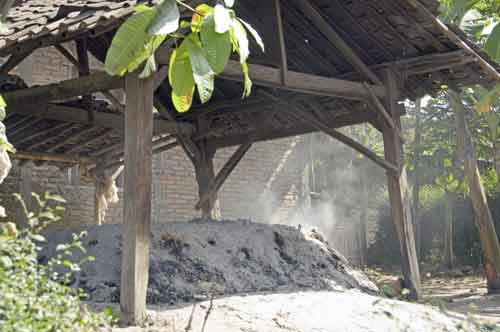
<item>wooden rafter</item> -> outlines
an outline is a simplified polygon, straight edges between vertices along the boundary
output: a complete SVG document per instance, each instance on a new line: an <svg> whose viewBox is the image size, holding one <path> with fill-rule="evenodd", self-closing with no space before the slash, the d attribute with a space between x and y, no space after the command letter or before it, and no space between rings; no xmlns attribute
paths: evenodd
<svg viewBox="0 0 500 332"><path fill-rule="evenodd" d="M23 52L21 52L13 53L8 59L0 68L0 75L5 75L7 74L18 65L25 59L33 52L33 49L31 49Z"/></svg>
<svg viewBox="0 0 500 332"><path fill-rule="evenodd" d="M10 154L11 158L15 159L28 160L39 161L54 162L58 162L76 164L91 164L95 163L95 159L81 156L77 155L63 154L48 153L25 151L21 151L17 150L15 154Z"/></svg>
<svg viewBox="0 0 500 332"><path fill-rule="evenodd" d="M344 56L361 75L366 79L376 84L382 85L381 81L377 76L361 59L343 39L331 26L308 0L293 0L292 2L298 6L301 10L325 36Z"/></svg>
<svg viewBox="0 0 500 332"><path fill-rule="evenodd" d="M270 93L262 91L260 92L266 96L271 100L278 104L282 105L287 111L287 114L297 120L301 120L311 124L312 126L347 145L366 156L369 159L391 172L397 172L398 168L394 165L379 156L374 152L347 136L332 128L313 115L304 111L294 104L277 97ZM316 113L322 110L315 109Z"/></svg>
<svg viewBox="0 0 500 332"><path fill-rule="evenodd" d="M114 129L123 133L124 127L123 117L121 114L106 112L95 112L94 120L90 121L86 110L80 108L53 104L42 104L35 107L37 116L44 119L49 119L67 122L69 123L93 125L95 126ZM166 133L176 133L179 127L186 133L191 133L193 129L191 125L187 123L176 123L162 119L156 118L154 124L155 135ZM19 114L28 115L34 114L34 110L25 106L17 105L9 105L9 111Z"/></svg>

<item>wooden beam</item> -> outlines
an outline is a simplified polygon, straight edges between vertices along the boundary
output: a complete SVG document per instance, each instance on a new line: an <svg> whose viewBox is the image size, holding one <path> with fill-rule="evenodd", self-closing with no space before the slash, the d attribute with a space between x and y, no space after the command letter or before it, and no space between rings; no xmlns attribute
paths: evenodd
<svg viewBox="0 0 500 332"><path fill-rule="evenodd" d="M105 167L106 161L103 159L98 159L96 164L96 168L94 174L94 220L97 225L102 225L104 222L105 208L103 202L100 198L103 193L106 174L105 173Z"/></svg>
<svg viewBox="0 0 500 332"><path fill-rule="evenodd" d="M41 161L57 162L75 164L93 164L97 161L95 159L81 156L77 155L64 154L44 153L39 152L23 151L18 150L16 153L9 155L14 159L26 160Z"/></svg>
<svg viewBox="0 0 500 332"><path fill-rule="evenodd" d="M309 74L292 71L288 70L286 86L282 84L281 70L272 67L254 64L249 64L249 72L254 84L257 85L275 88L307 94L334 97L355 100L365 100L368 96L366 90L360 82L356 82L340 79ZM243 78L241 72L241 65L238 61L230 60L225 69L219 76L224 79L241 82ZM170 56L168 48L160 47L156 54L157 60L159 64L168 64ZM385 97L385 88L381 85L370 85L377 97Z"/></svg>
<svg viewBox="0 0 500 332"><path fill-rule="evenodd" d="M0 75L6 75L13 69L29 56L30 56L33 51L32 49L22 52L13 53L8 59L0 68Z"/></svg>
<svg viewBox="0 0 500 332"><path fill-rule="evenodd" d="M153 110L154 90L154 81L152 77L145 79L140 79L137 73L133 73L126 76L125 88L127 97L125 117L125 174L124 197L124 217L122 243L123 243L121 276L120 306L122 322L127 325L141 325L146 317L146 297L148 281L151 222L152 165Z"/></svg>
<svg viewBox="0 0 500 332"><path fill-rule="evenodd" d="M391 172L387 174L388 180L388 188L391 205L391 213L400 244L402 267L405 283L405 288L409 288L411 297L415 299L419 298L421 294L420 275L416 250L411 209L410 193L407 181L407 176L402 153L403 148L396 130L384 125L383 130L384 148L385 158L390 162L397 165L397 172ZM388 69L385 74L387 89L386 107L393 119L398 129L400 128L400 119L396 108L398 100L398 85L394 72Z"/></svg>
<svg viewBox="0 0 500 332"><path fill-rule="evenodd" d="M241 145L226 162L223 167L218 173L214 180L213 184L208 191L203 194L195 205L195 209L198 210L212 197L217 194L220 189L226 180L247 152L251 147L253 143L249 142Z"/></svg>
<svg viewBox="0 0 500 332"><path fill-rule="evenodd" d="M42 86L37 86L3 93L3 97L5 98L8 105L38 105L45 102L60 100L64 100L80 96L97 92L122 88L124 83L124 78L116 76L111 76L104 72L96 72L87 76L63 81Z"/></svg>
<svg viewBox="0 0 500 332"><path fill-rule="evenodd" d="M281 70L281 77L282 85L287 85L288 71L287 55L286 48L284 33L283 21L281 7L280 0L274 0L274 10L276 21L275 23L277 28L279 44L279 50Z"/></svg>
<svg viewBox="0 0 500 332"><path fill-rule="evenodd" d="M65 57L75 68L79 70L80 69L80 65L77 59L63 46L59 44L53 45L55 46L53 47L60 52L59 53Z"/></svg>
<svg viewBox="0 0 500 332"><path fill-rule="evenodd" d="M110 128L122 132L124 131L124 116L121 114L101 111L95 112L93 122L89 119L87 111L83 109L75 107L52 104L40 104L36 106L20 105L8 105L9 112L25 115L35 115L41 118L62 121L70 123L92 125L105 128ZM154 120L154 131L156 135L167 133L176 133L179 127L183 132L192 133L193 129L192 125L185 123L177 123L158 118Z"/></svg>
<svg viewBox="0 0 500 332"><path fill-rule="evenodd" d="M17 140L12 140L13 142L16 146L20 146L24 143L51 133L58 132L68 126L68 124L66 123L60 123L54 126L51 125L50 127L43 130L37 131L34 133L30 135L25 135L21 138ZM39 142L38 139L37 142Z"/></svg>
<svg viewBox="0 0 500 332"><path fill-rule="evenodd" d="M316 27L344 56L359 73L366 79L376 84L382 84L381 80L377 76L357 55L347 43L343 39L331 26L323 17L319 11L307 0L292 0L293 3L303 12L305 16L309 18Z"/></svg>
<svg viewBox="0 0 500 332"><path fill-rule="evenodd" d="M267 96L270 100L283 106L288 111L286 113L297 120L301 120L311 124L312 126L347 145L354 149L385 169L392 172L397 172L397 168L395 165L380 157L374 152L347 136L332 128L317 118L313 115L302 110L294 104L290 103L267 92L261 91L262 94ZM322 110L314 110L319 112Z"/></svg>
<svg viewBox="0 0 500 332"><path fill-rule="evenodd" d="M72 147L66 150L65 149L65 153L74 153L78 152L83 148L96 142L98 142L108 135L114 131L111 129L107 129L107 130L103 132L103 133L92 138L87 140L82 141L76 144Z"/></svg>
<svg viewBox="0 0 500 332"><path fill-rule="evenodd" d="M498 83L500 83L500 73L488 62L484 59L473 49L453 31L436 17L418 0L409 0L408 3L418 10L425 14L434 24L434 26L460 48L463 49L476 58L479 64L485 71L489 73L494 80Z"/></svg>
<svg viewBox="0 0 500 332"><path fill-rule="evenodd" d="M281 79L281 73L280 69L259 65L249 64L249 72L255 85L265 86L275 88L307 94L340 98L352 100L364 100L368 97L365 89L361 83L334 78L296 72L294 71L288 71L287 80L287 84L283 85ZM219 77L229 80L242 81L241 68L241 64L230 60L223 73ZM382 86L376 85L371 85L375 94L379 97L385 97L385 91Z"/></svg>
<svg viewBox="0 0 500 332"><path fill-rule="evenodd" d="M65 123L65 127L58 130L56 135L50 135L42 139L36 141L24 147L23 148L28 151L30 150L34 150L40 146L46 144L51 141L55 140L58 136L64 136L75 128L79 125L69 123ZM20 144L16 140L14 143L16 146Z"/></svg>

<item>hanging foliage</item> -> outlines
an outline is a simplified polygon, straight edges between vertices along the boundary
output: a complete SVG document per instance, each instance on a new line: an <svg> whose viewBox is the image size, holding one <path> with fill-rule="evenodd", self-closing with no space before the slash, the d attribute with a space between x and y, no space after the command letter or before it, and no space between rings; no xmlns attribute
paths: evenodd
<svg viewBox="0 0 500 332"><path fill-rule="evenodd" d="M247 30L264 52L264 44L257 31L248 23L237 17L233 8L234 0L226 0L213 7L202 3L194 9L180 0L164 0L154 8L141 5L135 6L135 14L122 24L116 33L106 57L105 68L109 74L122 76L143 66L141 78L149 77L157 68L154 53L167 38L172 39L174 47L169 64L169 82L172 88L171 100L178 113L190 110L196 88L201 103L209 102L213 93L215 76L223 72L233 52L238 54L242 68L243 82L243 97L248 97L251 92L252 83L249 76L247 60L250 54ZM179 5L193 13L190 21L181 21Z"/></svg>

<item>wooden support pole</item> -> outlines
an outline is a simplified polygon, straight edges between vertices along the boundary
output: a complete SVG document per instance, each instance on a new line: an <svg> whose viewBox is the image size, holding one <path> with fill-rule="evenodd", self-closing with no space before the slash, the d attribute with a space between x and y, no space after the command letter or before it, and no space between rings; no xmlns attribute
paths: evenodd
<svg viewBox="0 0 500 332"><path fill-rule="evenodd" d="M103 206L103 202L100 198L104 189L105 175L105 167L104 169L106 163L105 159L99 159L97 162L94 177L95 192L94 197L94 216L96 225L101 225L104 223L105 207Z"/></svg>
<svg viewBox="0 0 500 332"><path fill-rule="evenodd" d="M197 183L198 185L198 191L200 200L204 198L204 202L200 205L201 211L201 219L216 219L219 217L217 211L214 209L217 201L217 191L210 190L214 187L215 176L213 160L216 150L209 147L207 144L206 140L203 140L196 144L199 151L192 160L194 165Z"/></svg>
<svg viewBox="0 0 500 332"><path fill-rule="evenodd" d="M240 146L228 160L223 167L219 172L215 178L214 182L211 188L205 193L200 197L199 201L195 204L195 209L198 210L212 197L217 195L218 192L226 180L250 148L252 145L252 143L245 143Z"/></svg>
<svg viewBox="0 0 500 332"><path fill-rule="evenodd" d="M122 258L120 303L121 307L121 318L123 323L129 325L140 325L145 319L146 298L148 282L152 186L152 146L153 124L153 95L154 81L151 77L146 79L140 79L137 73L133 73L126 76L125 82L126 98L125 125L125 173L124 196L124 217L122 241L123 245Z"/></svg>
<svg viewBox="0 0 500 332"><path fill-rule="evenodd" d="M407 179L406 169L404 165L403 154L403 148L397 131L389 126L384 125L383 129L384 151L386 160L398 166L398 172L387 172L388 187L391 209L391 213L400 244L402 270L405 282L405 288L409 289L411 298L418 300L421 294L420 275L415 242L413 224L412 220L410 194ZM399 115L397 111L398 93L399 88L396 81L395 73L389 69L384 72L385 76L387 89L386 108L392 117L397 129L401 128Z"/></svg>

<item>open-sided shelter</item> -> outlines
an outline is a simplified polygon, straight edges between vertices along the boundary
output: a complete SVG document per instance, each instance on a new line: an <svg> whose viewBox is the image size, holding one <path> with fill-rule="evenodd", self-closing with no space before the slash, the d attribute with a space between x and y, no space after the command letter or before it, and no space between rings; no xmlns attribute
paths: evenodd
<svg viewBox="0 0 500 332"><path fill-rule="evenodd" d="M392 215L399 239L405 280L414 297L419 297L420 279L414 240L407 182L402 153L400 117L405 111L400 101L434 93L444 85L457 88L472 84L487 86L500 82L499 68L458 30L444 25L436 18L439 3L434 0L288 0L238 0L235 9L262 34L267 50L264 55L252 44L250 73L255 85L251 98L241 99L241 75L239 62L231 60L216 82L216 92L209 104L196 104L187 114L176 114L170 100L170 90L167 79L168 45L156 51L160 67L153 77L143 80L136 73L121 77L112 77L103 72L90 72L89 53L103 62L115 31L126 18L133 14L132 7L139 3L153 4L157 1L113 0L19 0L9 14L7 30L0 35L0 57L9 57L0 69L0 75L7 75L26 57L38 48L55 47L79 70L79 78L30 88L13 76L4 76L1 91L8 103L7 133L18 150L13 157L57 164L62 167L78 164L99 182L106 173L125 165L123 244L121 302L123 320L133 323L140 321L144 313L148 275L151 202L151 172L152 154L181 145L193 163L199 188L199 206L204 217L211 217L217 192L254 142L321 131L352 147L385 169L387 173ZM383 133L385 156L380 156L340 132L335 128L368 122ZM213 159L216 150L227 146L239 146L218 174L214 174ZM108 91L122 88L126 94L126 102L123 106ZM73 41L77 51L75 56L61 45ZM92 95L98 92L107 97L98 100Z"/></svg>

